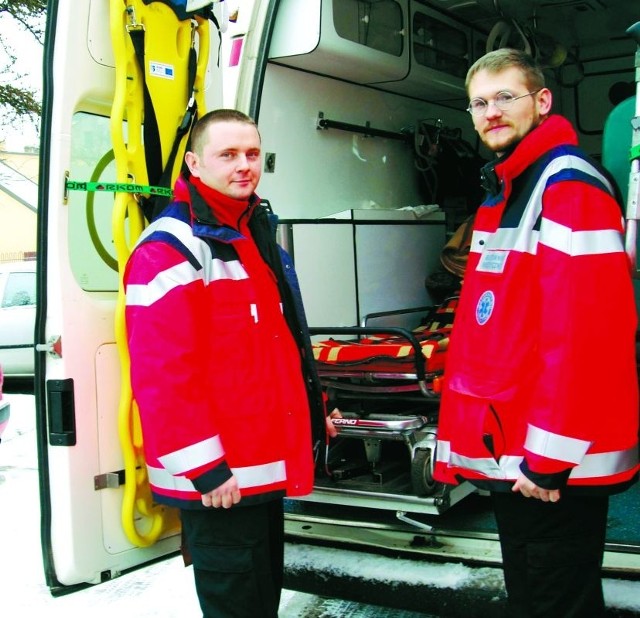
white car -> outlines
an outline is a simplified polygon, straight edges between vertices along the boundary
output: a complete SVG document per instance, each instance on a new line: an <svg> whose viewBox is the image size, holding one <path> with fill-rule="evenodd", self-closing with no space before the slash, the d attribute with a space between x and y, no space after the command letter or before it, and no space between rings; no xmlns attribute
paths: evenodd
<svg viewBox="0 0 640 618"><path fill-rule="evenodd" d="M31 261L0 263L0 363L6 377L13 376L28 377L34 375L34 333L36 306L36 261Z"/></svg>
<svg viewBox="0 0 640 618"><path fill-rule="evenodd" d="M10 415L10 406L9 401L3 398L2 392L3 376L2 368L0 365L0 442L4 431L9 421Z"/></svg>

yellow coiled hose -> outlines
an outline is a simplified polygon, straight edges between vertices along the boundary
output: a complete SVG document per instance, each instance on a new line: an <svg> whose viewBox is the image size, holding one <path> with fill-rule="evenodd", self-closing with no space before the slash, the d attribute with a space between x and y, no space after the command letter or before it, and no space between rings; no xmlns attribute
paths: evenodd
<svg viewBox="0 0 640 618"><path fill-rule="evenodd" d="M171 8L160 1L146 5L142 0L110 0L110 28L115 61L115 88L111 114L111 133L116 169L116 182L132 182L149 185L142 134L144 116L143 77L147 84L156 115L163 158L163 165L167 165L168 156L188 103L188 58L192 45L198 44L198 59L194 90L198 109L204 110L204 78L209 52L209 21L200 18L179 20ZM118 428L124 463L125 479L121 517L124 532L132 544L142 547L152 545L162 536L176 533L179 529L177 510L155 504L150 492L143 450L143 439L137 407L132 395L130 380L130 361L126 334L123 271L132 249L145 227L145 220L135 195L119 192L115 197L112 220L114 243L118 262L119 286L115 317L115 334L121 369L121 388L118 415ZM130 28L144 28L145 46L145 75L142 74L129 33ZM173 79L153 76L150 70L152 65L172 68ZM173 183L180 168L187 137L185 135L175 162L172 178Z"/></svg>

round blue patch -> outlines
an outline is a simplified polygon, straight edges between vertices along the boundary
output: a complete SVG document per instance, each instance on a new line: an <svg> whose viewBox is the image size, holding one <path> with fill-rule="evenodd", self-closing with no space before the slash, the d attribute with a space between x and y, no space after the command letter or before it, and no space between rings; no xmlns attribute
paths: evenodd
<svg viewBox="0 0 640 618"><path fill-rule="evenodd" d="M493 291L485 291L478 301L476 308L476 319L479 325L483 325L487 323L493 311L495 303L495 297Z"/></svg>

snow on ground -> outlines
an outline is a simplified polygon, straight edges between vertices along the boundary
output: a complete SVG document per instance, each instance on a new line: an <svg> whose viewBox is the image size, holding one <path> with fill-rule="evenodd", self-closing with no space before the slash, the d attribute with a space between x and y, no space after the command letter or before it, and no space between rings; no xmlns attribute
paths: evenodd
<svg viewBox="0 0 640 618"><path fill-rule="evenodd" d="M4 393L11 405L11 417L0 445L0 603L3 615L19 616L45 612L49 618L75 618L90 614L94 618L181 618L201 616L195 592L191 567L185 568L180 557L174 557L121 576L111 581L56 598L52 597L45 583L40 545L37 458L36 450L34 396ZM285 589L280 608L280 618L418 618L425 615L352 603L338 599L326 599Z"/></svg>
<svg viewBox="0 0 640 618"><path fill-rule="evenodd" d="M180 557L172 558L70 595L53 599L45 585L40 552L34 400L32 395L4 394L11 401L11 417L0 448L0 599L3 607L15 609L14 615L21 615L20 611L45 609L50 618L69 618L82 615L90 609L93 618L131 618L199 616L199 611L193 585L191 568L185 568ZM452 591L480 587L498 592L502 589L502 573L496 568L472 568L457 564L435 564L367 555L365 560L362 553L297 544L287 545L286 558L289 570L316 569L346 576L357 572L360 577L389 587L391 592L397 581L417 586L426 584ZM419 615L414 613L361 606L336 599L326 599L284 591L280 614L282 618L302 618L309 615L324 618L337 618L373 616L406 617ZM604 587L607 606L640 614L640 582L605 579Z"/></svg>

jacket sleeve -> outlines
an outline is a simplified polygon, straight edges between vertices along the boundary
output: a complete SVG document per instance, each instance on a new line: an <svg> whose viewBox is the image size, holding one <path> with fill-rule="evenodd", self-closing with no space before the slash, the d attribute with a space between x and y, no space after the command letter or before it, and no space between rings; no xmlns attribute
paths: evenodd
<svg viewBox="0 0 640 618"><path fill-rule="evenodd" d="M540 365L532 378L533 382L522 471L539 484L550 488L563 485L571 469L582 462L587 452L607 453L608 438L628 429L628 423L617 422L616 415L628 414L635 390L635 346L636 316L629 262L623 245L623 223L620 207L605 189L596 182L569 177L548 185L544 193L538 250L540 269L537 294L540 321L537 325ZM620 444L620 433L610 442ZM603 422L604 410L610 418Z"/></svg>
<svg viewBox="0 0 640 618"><path fill-rule="evenodd" d="M204 286L201 274L178 250L162 242L146 242L136 248L127 265L124 277L126 300L125 314L131 365L131 383L134 397L139 407L147 463L162 467L175 476L190 478L199 492L206 493L230 478L231 473L225 461L225 454L215 421L215 398L206 395L207 379L200 374L204 355L211 352L203 349L204 341L199 331L205 323L202 299Z"/></svg>

